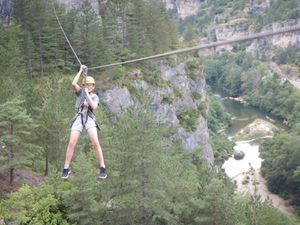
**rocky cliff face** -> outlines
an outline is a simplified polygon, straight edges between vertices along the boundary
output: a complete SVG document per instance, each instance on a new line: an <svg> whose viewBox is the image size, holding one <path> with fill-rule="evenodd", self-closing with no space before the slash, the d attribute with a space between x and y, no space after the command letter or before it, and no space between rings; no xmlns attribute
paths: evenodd
<svg viewBox="0 0 300 225"><path fill-rule="evenodd" d="M195 15L198 11L201 6L202 5L207 3L207 0L162 0L163 4L164 2L167 10L168 9L175 10L180 18L184 18L191 15ZM66 9L71 9L76 8L81 4L82 4L83 0L58 0L58 2L66 7ZM90 2L92 6L96 12L101 12L102 9L106 7L104 6L109 3L109 0L90 0Z"/></svg>
<svg viewBox="0 0 300 225"><path fill-rule="evenodd" d="M248 16L258 14L263 12L270 8L272 0L250 0L247 1L244 9L237 15L232 15L229 9L225 8L223 13L215 15L207 29L208 39L203 42L203 38L199 36L199 44L205 44L210 42L227 40L246 36L255 32L249 25ZM299 32L287 33L268 37L255 40L250 43L246 50L247 52L260 59L271 59L278 48L285 48L290 46L300 47L300 32ZM180 18L184 18L192 15L196 15L201 6L206 6L209 2L205 0L162 0L165 4L167 9L175 10ZM263 27L262 31L276 30L287 26L300 25L300 19L294 20L276 22ZM215 49L217 51L230 51L233 49L233 45L220 46ZM204 50L199 54L207 54ZM220 21L226 21L226 23L220 23Z"/></svg>
<svg viewBox="0 0 300 225"><path fill-rule="evenodd" d="M291 46L300 47L300 33L299 31L293 32L256 39L251 42L246 49L246 51L255 57L257 57L260 59L271 59L275 55L276 49L281 48L285 48L291 45ZM222 41L242 37L255 33L249 26L247 18L242 18L238 19L232 20L224 24L220 24L210 27L210 35L214 37L218 41ZM282 28L292 26L300 26L300 19L292 19L294 20L282 21L273 23L268 25L263 28L261 32L268 31L275 31ZM231 44L226 46L221 46L216 49L217 51L221 49L224 50L230 51L234 48Z"/></svg>
<svg viewBox="0 0 300 225"><path fill-rule="evenodd" d="M187 62L183 62L174 67L164 64L160 65L159 72L162 79L170 83L170 85L162 88L151 85L145 81L137 78L134 82L135 88L148 94L152 99L152 108L154 113L176 129L175 138L182 141L182 147L190 152L197 147L201 147L203 156L207 159L209 163L213 163L214 159L212 148L209 139L209 134L207 124L207 120L200 114L196 121L196 129L193 131L187 131L182 127L176 114L177 109L181 107L188 109L196 109L199 105L207 102L207 98L205 88L206 84L204 78L191 79L188 75L191 69L188 69ZM110 90L104 91L100 93L100 98L105 106L111 111L118 114L128 107L134 104L132 97L126 87L114 86ZM195 95L196 92L199 97L198 99L193 98L193 94ZM196 69L192 72L196 74L201 72ZM169 101L164 101L167 95Z"/></svg>
<svg viewBox="0 0 300 225"><path fill-rule="evenodd" d="M65 6L66 9L69 10L77 8L79 5L83 3L83 0L58 0L58 1L61 5ZM102 1L95 0L91 0L89 1L95 11L98 12L99 10L99 2L100 2Z"/></svg>
<svg viewBox="0 0 300 225"><path fill-rule="evenodd" d="M165 3L166 9L174 10L178 13L178 17L183 19L187 17L192 15L196 15L201 6L205 6L208 2L208 0L163 0L161 1ZM266 9L270 7L272 0L263 0L265 1L257 0L249 0L245 9L243 10L247 13L253 13L253 14L265 11ZM225 16L229 16L231 15L227 15Z"/></svg>
<svg viewBox="0 0 300 225"><path fill-rule="evenodd" d="M12 7L11 8L12 1L10 0L0 0L0 13L1 19L3 23L9 24L11 15Z"/></svg>
<svg viewBox="0 0 300 225"><path fill-rule="evenodd" d="M247 6L244 11L247 12L253 13L254 14L265 11L267 9L270 7L272 0L266 0L262 1L260 0L250 0Z"/></svg>
<svg viewBox="0 0 300 225"><path fill-rule="evenodd" d="M289 46L293 46L299 48L300 46L300 31L295 31L297 32L292 32L263 38L254 40L247 48L246 51L255 57L257 57L260 59L270 59L275 55L276 49L281 48L286 48ZM300 19L296 20L292 20L276 22L264 27L262 31L269 31L269 30L273 31L284 28L284 27L293 26L300 26Z"/></svg>
<svg viewBox="0 0 300 225"><path fill-rule="evenodd" d="M166 9L168 9L175 10L180 18L184 18L188 16L195 15L198 11L201 6L202 5L207 3L207 0L161 0L165 3Z"/></svg>

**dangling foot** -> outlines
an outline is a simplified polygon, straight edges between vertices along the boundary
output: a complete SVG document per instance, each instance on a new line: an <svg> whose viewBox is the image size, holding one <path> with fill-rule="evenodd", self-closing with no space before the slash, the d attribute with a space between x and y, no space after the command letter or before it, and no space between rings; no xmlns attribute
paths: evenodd
<svg viewBox="0 0 300 225"><path fill-rule="evenodd" d="M106 179L107 177L106 168L102 167L100 167L100 173L98 178L101 179Z"/></svg>
<svg viewBox="0 0 300 225"><path fill-rule="evenodd" d="M62 176L61 178L64 179L68 179L70 172L71 174L71 169L69 168L65 168L67 169L63 169Z"/></svg>

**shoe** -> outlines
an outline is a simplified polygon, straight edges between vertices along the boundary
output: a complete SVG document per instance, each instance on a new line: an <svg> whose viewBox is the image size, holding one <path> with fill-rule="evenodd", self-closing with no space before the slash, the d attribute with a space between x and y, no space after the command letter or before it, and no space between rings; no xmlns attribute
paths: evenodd
<svg viewBox="0 0 300 225"><path fill-rule="evenodd" d="M62 177L60 178L64 179L68 179L70 172L71 174L71 169L69 168L65 169L63 169Z"/></svg>
<svg viewBox="0 0 300 225"><path fill-rule="evenodd" d="M106 168L102 167L100 167L100 174L98 178L101 179L106 179L107 177Z"/></svg>

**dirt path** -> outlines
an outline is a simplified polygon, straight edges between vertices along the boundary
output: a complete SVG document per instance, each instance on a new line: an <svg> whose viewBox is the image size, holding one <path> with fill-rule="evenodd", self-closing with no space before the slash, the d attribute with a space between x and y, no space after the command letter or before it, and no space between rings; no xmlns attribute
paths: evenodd
<svg viewBox="0 0 300 225"><path fill-rule="evenodd" d="M268 189L266 185L266 180L262 177L260 173L260 169L257 169L252 171L245 173L240 174L234 177L233 180L236 181L237 187L237 191L241 193L249 193L252 195L256 194L260 196L262 200L270 200L273 206L277 208L281 211L287 213L291 213L294 211L292 206L289 205L288 201L287 201L275 194L271 193ZM244 182L247 180L249 182Z"/></svg>

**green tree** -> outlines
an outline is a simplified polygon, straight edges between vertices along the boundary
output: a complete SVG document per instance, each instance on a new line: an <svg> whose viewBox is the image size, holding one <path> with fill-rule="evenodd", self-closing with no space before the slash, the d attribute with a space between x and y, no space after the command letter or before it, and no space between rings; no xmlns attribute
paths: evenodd
<svg viewBox="0 0 300 225"><path fill-rule="evenodd" d="M246 71L241 73L241 80L242 82L241 87L243 94L250 95L253 91L254 90L258 88L262 81L262 79L265 75L266 77L266 70L262 65L258 64L258 65L253 67Z"/></svg>
<svg viewBox="0 0 300 225"><path fill-rule="evenodd" d="M41 104L38 111L39 115L37 119L42 125L35 134L38 138L38 142L43 151L43 161L45 162L44 167L45 175L48 175L49 169L49 165L51 165L58 169L62 168L61 167L62 161L61 161L64 157L67 140L69 133L69 125L75 113L74 106L70 103L73 103L72 92L66 87L70 86L70 79L61 79L57 76L53 76L52 78L44 78L40 79L40 83L39 90L37 91L42 99Z"/></svg>
<svg viewBox="0 0 300 225"><path fill-rule="evenodd" d="M185 41L189 42L193 40L194 40L194 39L196 35L194 30L192 26L190 25L188 26L187 27L185 32L184 39Z"/></svg>
<svg viewBox="0 0 300 225"><path fill-rule="evenodd" d="M262 147L261 152L262 157L264 160L262 164L262 170L267 179L267 183L271 191L283 194L287 192L294 194L299 195L299 181L295 175L297 170L300 165L299 159L300 153L300 145L299 140L300 140L298 135L290 134L285 132L281 132L276 134L273 140L265 143Z"/></svg>
<svg viewBox="0 0 300 225"><path fill-rule="evenodd" d="M86 0L78 7L75 12L76 17L75 18L75 23L74 30L72 36L71 36L77 50L78 55L82 60L82 62L88 65L97 65L102 62L104 57L102 56L105 49L103 45L103 38L101 32L101 20L97 16L97 14L92 7L90 1Z"/></svg>
<svg viewBox="0 0 300 225"><path fill-rule="evenodd" d="M297 219L290 215L285 213L280 212L279 210L273 207L269 201L264 201L258 196L244 196L238 195L234 197L235 203L234 207L238 213L238 217L237 218L238 224L249 225L298 225Z"/></svg>
<svg viewBox="0 0 300 225"><path fill-rule="evenodd" d="M9 220L15 223L20 224L46 224L53 225L58 224L65 225L69 224L62 214L61 209L61 202L59 198L55 193L55 186L50 184L43 184L36 187L24 186L20 188L17 192L10 194L8 198L0 202L1 215L5 220Z"/></svg>
<svg viewBox="0 0 300 225"><path fill-rule="evenodd" d="M13 15L18 24L20 24L23 30L20 34L20 38L22 41L22 46L27 72L30 76L39 75L45 75L45 73L52 71L63 63L64 53L64 42L53 13L52 2L44 0L27 0L23 1L14 1L13 4L14 8Z"/></svg>
<svg viewBox="0 0 300 225"><path fill-rule="evenodd" d="M167 51L171 48L175 48L177 43L177 35L176 28L170 20L167 15L165 9L163 5L160 1L155 1L150 3L146 1L146 6L145 29L146 43L149 42L152 49L154 53Z"/></svg>
<svg viewBox="0 0 300 225"><path fill-rule="evenodd" d="M192 160L192 163L194 167L193 169L196 173L193 181L197 184L197 191L191 196L187 199L186 203L186 207L180 216L182 224L188 224L192 225L201 224L236 224L236 219L234 205L234 190L233 185L229 179L218 169L208 165L207 160L203 158L199 153L199 149L195 149Z"/></svg>
<svg viewBox="0 0 300 225"><path fill-rule="evenodd" d="M4 103L0 105L0 132L2 141L6 144L9 154L8 162L1 170L5 169L9 169L10 175L10 183L12 183L14 179L14 171L15 169L25 165L31 165L33 161L34 156L39 154L38 147L32 144L34 139L31 134L32 130L36 128L36 124L30 116L26 112L23 106L24 102L18 99L14 99Z"/></svg>
<svg viewBox="0 0 300 225"><path fill-rule="evenodd" d="M24 79L25 69L22 63L22 57L18 37L20 30L18 27L12 26L5 27L2 25L0 25L0 37L1 35L0 44L0 65L1 71L0 75L1 83L0 95L1 95L0 103L4 103L8 98L11 98L20 94L21 94L19 86L20 88Z"/></svg>
<svg viewBox="0 0 300 225"><path fill-rule="evenodd" d="M226 92L227 91L229 95L234 96L240 96L242 92L241 89L242 82L241 81L241 76L242 70L239 66L231 65L227 65L225 71L226 69L226 76L224 76L222 80L225 82L222 82L226 88Z"/></svg>
<svg viewBox="0 0 300 225"><path fill-rule="evenodd" d="M175 150L174 146L169 137L172 133L169 128L156 117L153 114L150 107L150 101L145 97L140 97L137 106L131 108L118 117L114 123L110 125L109 130L104 131L103 144L103 149L109 149L105 155L106 159L112 166L108 171L111 171L107 192L110 197L110 202L113 203L113 210L105 217L108 224L177 224L179 214L185 207L183 202L196 191L197 185L191 181L195 178L192 166L187 160L187 153L182 157L182 149ZM186 175L186 170L191 171ZM182 176L185 177L183 181Z"/></svg>
<svg viewBox="0 0 300 225"><path fill-rule="evenodd" d="M204 71L207 81L210 85L214 85L216 86L218 81L224 74L224 69L225 63L224 61L217 58L215 59L214 57L213 59L209 58L210 59L205 60L204 67Z"/></svg>
<svg viewBox="0 0 300 225"><path fill-rule="evenodd" d="M66 208L66 214L70 222L78 224L112 224L107 221L106 215L110 214L109 210L113 210L110 207L113 203L110 198L110 189L106 187L110 185L105 182L97 181L97 175L99 171L95 169L97 168L92 150L86 154L78 151L80 153L76 155L74 162L72 164L72 176L69 180L71 185L62 195L63 204ZM109 180L106 182L110 182Z"/></svg>
<svg viewBox="0 0 300 225"><path fill-rule="evenodd" d="M113 141L110 146L110 150L114 155L114 169L117 173L114 184L114 193L118 194L112 201L116 203L117 207L113 212L111 224L113 224L123 220L122 224L160 224L160 221L168 221L173 219L170 213L171 206L168 192L171 187L167 184L168 180L165 179L163 170L166 166L162 165L165 159L164 155L170 146L170 142L166 138L169 132L168 128L161 124L158 119L154 117L146 101L142 101L142 106L138 108L132 108L119 117L113 127Z"/></svg>

